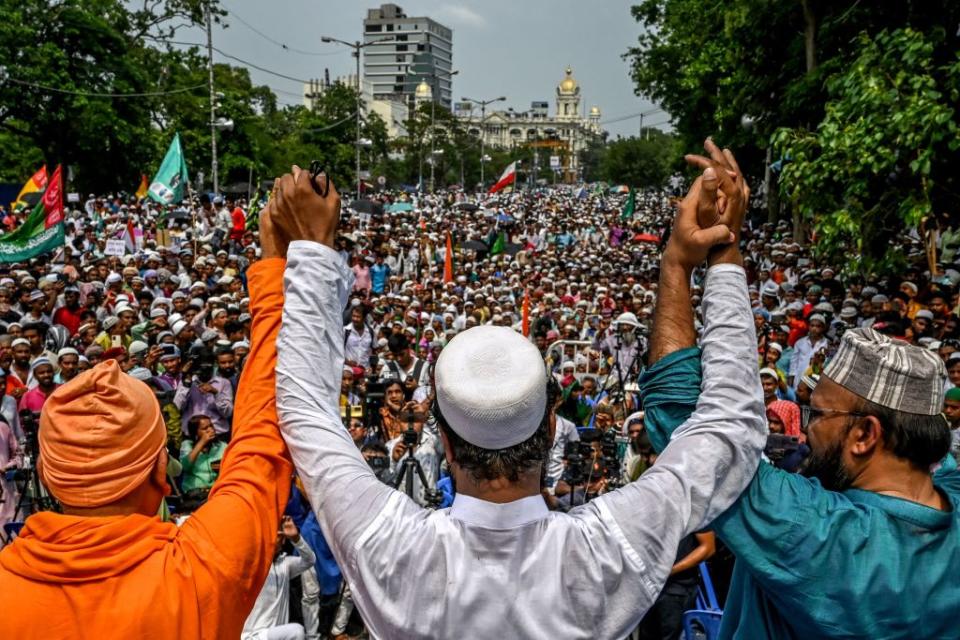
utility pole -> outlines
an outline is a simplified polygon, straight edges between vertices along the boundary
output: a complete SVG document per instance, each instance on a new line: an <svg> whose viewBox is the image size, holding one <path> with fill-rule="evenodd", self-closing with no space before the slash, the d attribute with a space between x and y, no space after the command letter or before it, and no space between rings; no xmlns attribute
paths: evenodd
<svg viewBox="0 0 960 640"><path fill-rule="evenodd" d="M362 110L361 89L361 71L360 58L361 50L368 46L376 44L393 44L397 42L393 37L385 38L362 43L358 41L350 42L322 35L321 39L322 43L337 43L353 49L353 54L356 58L356 137L355 141L356 151L356 199L360 200L362 183L360 173L361 154L360 150Z"/></svg>
<svg viewBox="0 0 960 640"><path fill-rule="evenodd" d="M216 100L214 82L213 51L212 28L212 17L210 7L210 2L205 2L205 10L208 56L208 77L210 100L211 157L211 170L213 191L215 195L219 193L218 186L218 171L216 123Z"/></svg>
<svg viewBox="0 0 960 640"><path fill-rule="evenodd" d="M485 110L487 105L506 100L506 96L501 96L496 98L487 100L478 100L466 97L462 97L463 101L480 105L481 109L481 150L480 154L481 170L481 188L483 188L485 175L484 169L485 161Z"/></svg>
<svg viewBox="0 0 960 640"><path fill-rule="evenodd" d="M361 154L360 147L361 125L361 113L362 107L361 94L360 61L361 43L357 40L354 45L354 54L356 58L356 108L357 112L356 125L356 166L357 188L356 200L360 200L362 182L360 173L361 169Z"/></svg>

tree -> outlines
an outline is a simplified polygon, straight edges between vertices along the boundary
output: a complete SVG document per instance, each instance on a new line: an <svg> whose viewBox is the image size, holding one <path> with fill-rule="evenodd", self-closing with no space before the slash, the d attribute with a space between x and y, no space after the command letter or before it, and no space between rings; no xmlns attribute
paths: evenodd
<svg viewBox="0 0 960 640"><path fill-rule="evenodd" d="M917 227L924 218L957 212L960 207L960 181L956 173L956 152L960 145L960 55L942 63L935 54L947 36L942 28L924 34L909 28L870 36L864 33L857 40L859 53L851 65L827 78L828 101L824 118L815 129L781 129L774 138L782 155L789 160L784 166L780 191L818 233L817 252L834 259L852 256L851 265L865 272L889 270L903 263L901 251L903 230Z"/></svg>
<svg viewBox="0 0 960 640"><path fill-rule="evenodd" d="M676 140L672 136L656 130L650 130L647 138L637 138L633 137L617 140L608 144L600 164L601 176L609 182L644 188L655 188L664 186L672 173L678 156Z"/></svg>
<svg viewBox="0 0 960 640"><path fill-rule="evenodd" d="M0 5L0 66L7 75L0 82L0 143L31 149L23 155L30 160L15 168L21 175L34 170L38 154L49 164L62 163L73 167L77 187L86 190L135 186L145 159L158 155L150 114L155 95L124 99L89 94L155 93L170 88L156 63L160 59L143 45L149 34L172 34L178 26L197 24L202 16L203 0L153 0L132 11L120 0L67 0L54 4L40 0L4 0Z"/></svg>
<svg viewBox="0 0 960 640"><path fill-rule="evenodd" d="M771 136L779 128L810 128L823 119L828 96L825 79L847 68L858 54L857 37L861 32L872 35L906 26L924 32L960 22L960 4L949 0L909 0L893 3L864 3L857 0L811 0L772 2L765 0L744 0L734 3L697 0L644 0L631 9L642 30L637 45L626 52L636 92L660 104L671 116L681 149L696 150L707 135L714 135L723 144L737 149L738 162L755 184L764 173L764 161ZM944 62L960 45L960 38L952 32L935 45L934 58Z"/></svg>

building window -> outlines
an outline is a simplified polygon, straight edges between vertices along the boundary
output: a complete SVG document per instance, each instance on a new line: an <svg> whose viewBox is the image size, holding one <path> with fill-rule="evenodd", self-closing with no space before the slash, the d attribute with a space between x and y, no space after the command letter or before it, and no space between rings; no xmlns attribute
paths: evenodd
<svg viewBox="0 0 960 640"><path fill-rule="evenodd" d="M392 23L386 25L386 29L388 32L392 32L394 30L394 26Z"/></svg>
<svg viewBox="0 0 960 640"><path fill-rule="evenodd" d="M417 47L417 51L420 52L424 51L425 47L423 44L418 44Z"/></svg>
<svg viewBox="0 0 960 640"><path fill-rule="evenodd" d="M401 85L394 85L394 89L393 87L394 92L398 93L402 93L403 91L403 86Z"/></svg>
<svg viewBox="0 0 960 640"><path fill-rule="evenodd" d="M376 33L382 32L382 25L376 24L366 25L366 32L371 33L377 32Z"/></svg>
<svg viewBox="0 0 960 640"><path fill-rule="evenodd" d="M404 76L396 76L395 78L395 82L398 83L403 83L404 81Z"/></svg>
<svg viewBox="0 0 960 640"><path fill-rule="evenodd" d="M404 42L408 41L408 36L406 35L398 35L394 38L399 42Z"/></svg>
<svg viewBox="0 0 960 640"><path fill-rule="evenodd" d="M397 45L396 47L396 51L399 52L404 52L408 50L408 45Z"/></svg>

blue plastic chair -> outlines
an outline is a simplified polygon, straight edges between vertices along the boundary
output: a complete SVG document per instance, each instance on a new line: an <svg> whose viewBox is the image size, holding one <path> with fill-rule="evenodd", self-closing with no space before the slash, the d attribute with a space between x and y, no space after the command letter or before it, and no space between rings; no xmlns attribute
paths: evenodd
<svg viewBox="0 0 960 640"><path fill-rule="evenodd" d="M716 640L719 636L722 616L722 612L718 611L702 610L691 610L684 613L683 618L684 636L685 640Z"/></svg>
<svg viewBox="0 0 960 640"><path fill-rule="evenodd" d="M683 616L684 640L713 640L719 637L719 631L723 613L718 601L706 562L701 562L699 568L701 581L698 585L696 604L696 609L685 612Z"/></svg>
<svg viewBox="0 0 960 640"><path fill-rule="evenodd" d="M697 601L697 608L700 610L714 611L723 612L719 604L712 582L706 562L700 562L699 567L701 581L698 586Z"/></svg>

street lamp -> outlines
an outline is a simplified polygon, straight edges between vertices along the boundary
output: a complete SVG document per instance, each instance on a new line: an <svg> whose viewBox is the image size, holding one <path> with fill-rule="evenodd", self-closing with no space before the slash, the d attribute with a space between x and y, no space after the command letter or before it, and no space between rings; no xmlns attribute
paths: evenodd
<svg viewBox="0 0 960 640"><path fill-rule="evenodd" d="M466 97L461 97L462 101L480 105L481 109L481 184L481 188L485 184L484 177L484 168L485 158L489 158L484 154L485 136L485 110L487 105L506 100L506 96L501 96L496 98L487 100L478 100Z"/></svg>
<svg viewBox="0 0 960 640"><path fill-rule="evenodd" d="M324 43L336 43L344 45L353 49L353 54L356 58L356 90L357 94L356 103L356 177L357 181L356 190L356 197L358 201L361 197L360 158L360 136L362 112L360 66L360 51L368 46L378 44L391 44L397 42L394 38L390 37L362 43L358 41L352 43L347 41L327 36L322 36L320 40Z"/></svg>
<svg viewBox="0 0 960 640"><path fill-rule="evenodd" d="M430 194L434 193L435 184L434 157L436 153L435 146L435 110L437 95L431 95L431 123L430 128L431 136L431 157ZM430 86L435 87L438 74L442 74L449 78L459 74L459 70L455 70L448 72L438 70L434 68L428 73L424 75L430 75L433 80ZM408 70L417 66L416 64L408 65Z"/></svg>

